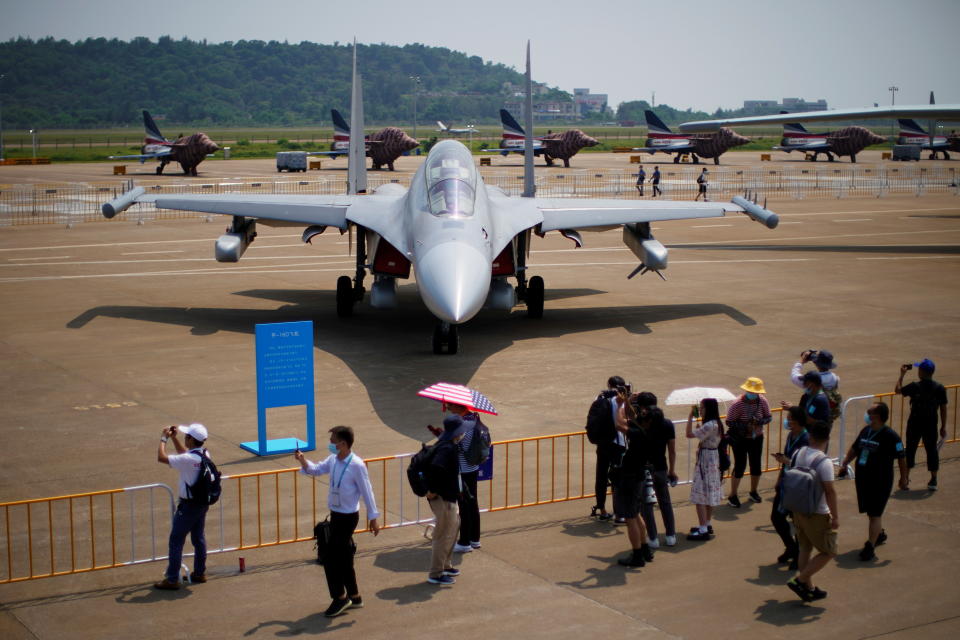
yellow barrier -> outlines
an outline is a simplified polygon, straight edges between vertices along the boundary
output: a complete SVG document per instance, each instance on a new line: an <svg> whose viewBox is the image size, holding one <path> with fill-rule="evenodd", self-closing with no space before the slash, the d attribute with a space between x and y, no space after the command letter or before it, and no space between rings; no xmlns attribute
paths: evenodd
<svg viewBox="0 0 960 640"><path fill-rule="evenodd" d="M174 506L174 492L163 484L1 503L3 538L0 543L6 563L5 572L0 566L0 584L100 570L165 559L169 525ZM313 525L326 510L325 478L306 478L297 468L224 476L222 500L207 514L208 553L243 550L312 540ZM493 477L478 492L482 511L493 512L594 497L595 451L583 431L498 441L492 447ZM411 454L366 459L384 529L432 522L432 512L408 488L405 471ZM766 432L763 470L775 471L780 468L770 453L783 450L782 409L772 408L773 419ZM678 459L677 470L682 482L688 482L696 452L696 441L683 438L683 423L677 422ZM891 407L890 425L903 434L908 413L903 397L887 392L864 397L887 402ZM958 385L949 385L952 429L946 440L957 442ZM856 417L848 427L852 438L860 427ZM683 441L687 443L685 465L682 458ZM842 457L837 445L830 454ZM145 493L148 501L137 500ZM842 441L842 432L834 440Z"/></svg>

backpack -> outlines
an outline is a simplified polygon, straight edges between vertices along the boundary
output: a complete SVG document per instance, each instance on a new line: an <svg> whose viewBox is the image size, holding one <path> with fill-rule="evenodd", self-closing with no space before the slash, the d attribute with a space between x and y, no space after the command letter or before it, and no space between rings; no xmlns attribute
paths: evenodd
<svg viewBox="0 0 960 640"><path fill-rule="evenodd" d="M429 491L426 478L427 469L430 465L439 443L439 442L429 446L423 443L421 449L411 459L407 469L407 475L408 481L413 492L420 497L424 497Z"/></svg>
<svg viewBox="0 0 960 640"><path fill-rule="evenodd" d="M191 501L207 506L215 504L221 496L221 473L213 462L206 455L205 448L202 454L193 450L201 458L200 471L196 481L187 487L188 496Z"/></svg>
<svg viewBox="0 0 960 640"><path fill-rule="evenodd" d="M718 465L721 476L731 467L731 462L729 452L731 441L729 434L724 434L718 446Z"/></svg>
<svg viewBox="0 0 960 640"><path fill-rule="evenodd" d="M840 416L843 400L842 396L839 392L837 386L830 389L823 388L823 392L827 397L829 406L831 423L834 421Z"/></svg>
<svg viewBox="0 0 960 640"><path fill-rule="evenodd" d="M482 465L490 456L491 444L491 438L489 430L481 421L478 415L477 417L471 441L466 451L463 452L466 463L473 466Z"/></svg>
<svg viewBox="0 0 960 640"><path fill-rule="evenodd" d="M791 466L784 471L782 479L781 492L781 505L784 510L804 514L812 514L816 511L823 493L823 488L816 470L821 463L829 458L821 452L809 466L797 466L796 462L801 449L792 455Z"/></svg>
<svg viewBox="0 0 960 640"><path fill-rule="evenodd" d="M613 422L613 414L610 399L615 393L611 391L605 391L598 395L589 408L585 428L589 442L595 445L605 444L613 441L616 436L616 432Z"/></svg>

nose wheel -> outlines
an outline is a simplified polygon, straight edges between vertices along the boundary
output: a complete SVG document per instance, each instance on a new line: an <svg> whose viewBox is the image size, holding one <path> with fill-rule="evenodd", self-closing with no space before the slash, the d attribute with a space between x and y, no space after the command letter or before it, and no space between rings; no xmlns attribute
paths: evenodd
<svg viewBox="0 0 960 640"><path fill-rule="evenodd" d="M458 352L460 344L457 326L446 322L441 322L436 325L432 338L433 354L444 354L454 355Z"/></svg>

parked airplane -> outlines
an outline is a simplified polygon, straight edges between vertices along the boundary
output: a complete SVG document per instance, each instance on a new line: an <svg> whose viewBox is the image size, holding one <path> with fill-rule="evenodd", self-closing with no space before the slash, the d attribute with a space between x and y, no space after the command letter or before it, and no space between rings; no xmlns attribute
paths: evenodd
<svg viewBox="0 0 960 640"><path fill-rule="evenodd" d="M157 158L160 163L156 170L156 175L161 175L166 165L171 162L177 162L181 165L184 175L197 176L197 167L207 156L216 152L220 148L204 133L195 133L187 137L182 136L173 141L168 140L160 133L159 129L147 110L142 111L146 136L140 154L128 155L108 156L109 159L138 159L142 164L148 159Z"/></svg>
<svg viewBox="0 0 960 640"><path fill-rule="evenodd" d="M472 134L479 133L479 130L470 125L464 128L452 128L448 126L441 121L437 121L438 128L437 131L454 135L465 134Z"/></svg>
<svg viewBox="0 0 960 640"><path fill-rule="evenodd" d="M560 133L549 133L541 137L533 139L533 151L535 156L543 156L547 166L553 166L553 159L562 159L565 167L570 168L569 159L581 149L597 145L598 141L577 129L573 129ZM525 134L524 130L507 110L501 108L500 113L503 128L503 132L500 144L500 154L505 156L510 152L523 153Z"/></svg>
<svg viewBox="0 0 960 640"><path fill-rule="evenodd" d="M387 127L376 133L364 136L366 155L372 159L372 170L380 170L385 164L390 171L394 171L394 161L404 153L419 147L419 142L409 136L402 130L396 127ZM340 156L349 154L351 137L351 128L338 110L332 109L331 115L334 126L334 139L331 145L331 150L324 152L311 152L307 155L327 155L334 159Z"/></svg>
<svg viewBox="0 0 960 640"><path fill-rule="evenodd" d="M509 197L501 188L485 185L470 151L456 139L436 143L412 178L409 189L389 182L367 196L366 170L359 144L349 147L348 195L182 194L148 194L139 186L102 205L103 216L111 218L135 204L149 202L160 208L232 215L231 227L215 243L215 256L219 262L237 262L256 236L256 224L303 225L302 241L307 242L330 227L357 231L355 276L341 275L337 282L337 314L348 317L365 294L364 279L368 272L373 278L368 301L375 308L395 307L397 278L408 278L413 267L421 299L438 320L433 335L433 353L456 353L459 347L458 326L474 317L484 307L510 311L519 301L525 301L529 317L542 317L545 285L541 276L527 277L527 259L532 235L556 231L582 245L579 230L601 231L621 226L625 243L641 262L628 277L649 271L659 273L667 267L667 249L651 234L651 223L680 219L720 217L730 212L742 213L772 229L778 225L778 215L741 197L730 203L704 203L578 198L535 198L532 138L525 139L524 197ZM354 48L351 139L360 140L363 131L362 92ZM532 122L532 99L528 42L526 118L529 128Z"/></svg>
<svg viewBox="0 0 960 640"><path fill-rule="evenodd" d="M729 149L738 146L748 143L749 139L736 133L728 128L722 128L716 133L693 136L673 133L652 110L645 110L645 116L648 128L648 136L645 147L635 148L631 150L654 154L658 152L667 154L676 153L673 162L678 164L683 154L690 154L694 163L699 165L699 157L713 158L715 165L719 165L719 156Z"/></svg>
<svg viewBox="0 0 960 640"><path fill-rule="evenodd" d="M806 153L812 153L812 160L816 161L820 153L825 153L829 162L835 161L833 155L844 156L850 156L851 162L856 163L856 154L868 146L885 142L884 138L875 134L864 127L854 126L845 127L832 132L822 133L810 133L801 123L789 123L783 125L783 137L779 145L773 146L772 149L787 152L800 151Z"/></svg>
<svg viewBox="0 0 960 640"><path fill-rule="evenodd" d="M932 136L912 119L899 119L900 130L897 144L906 145L919 145L922 149L930 152L929 159L936 159L938 154L942 153L946 161L950 159L948 151L960 151L960 137L953 135L949 137L943 136Z"/></svg>

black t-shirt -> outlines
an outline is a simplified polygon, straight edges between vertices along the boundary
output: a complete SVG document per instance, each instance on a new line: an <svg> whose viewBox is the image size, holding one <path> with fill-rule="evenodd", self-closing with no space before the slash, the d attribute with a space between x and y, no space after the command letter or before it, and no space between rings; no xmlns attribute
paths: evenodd
<svg viewBox="0 0 960 640"><path fill-rule="evenodd" d="M640 427L635 421L631 420L628 424L627 441L628 445L623 461L623 470L626 475L641 476L645 467L650 461L650 454L653 444L650 431Z"/></svg>
<svg viewBox="0 0 960 640"><path fill-rule="evenodd" d="M817 421L830 422L830 413L829 400L825 394L821 391L815 396L805 393L801 399L799 405L807 417Z"/></svg>
<svg viewBox="0 0 960 640"><path fill-rule="evenodd" d="M893 478L893 461L905 456L902 440L899 435L889 427L885 425L880 431L874 431L870 426L866 426L858 435L852 447L856 453L856 473L858 478Z"/></svg>
<svg viewBox="0 0 960 640"><path fill-rule="evenodd" d="M458 478L459 474L459 465L456 445L451 440L441 439L437 445L426 474L427 484L430 491L439 495L445 500L452 502L456 501L460 491Z"/></svg>
<svg viewBox="0 0 960 640"><path fill-rule="evenodd" d="M653 466L655 470L668 470L667 455L667 443L671 440L675 440L675 427L673 421L664 417L660 425L651 425L647 438L649 444L648 459Z"/></svg>
<svg viewBox="0 0 960 640"><path fill-rule="evenodd" d="M947 404L947 398L946 391L943 385L931 379L922 379L905 385L901 389L901 395L910 398L911 408L907 426L926 427L936 427L938 421L939 407Z"/></svg>

